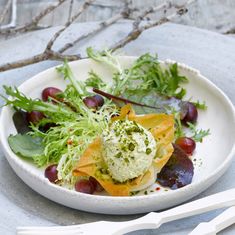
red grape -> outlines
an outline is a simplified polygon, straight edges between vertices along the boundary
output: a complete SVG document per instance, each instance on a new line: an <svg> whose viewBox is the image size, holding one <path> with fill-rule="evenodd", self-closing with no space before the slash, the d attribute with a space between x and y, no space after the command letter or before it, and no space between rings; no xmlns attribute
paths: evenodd
<svg viewBox="0 0 235 235"><path fill-rule="evenodd" d="M26 116L28 122L30 122L34 124L36 124L41 120L46 117L44 115L44 114L40 112L36 111L30 111L32 112L28 112Z"/></svg>
<svg viewBox="0 0 235 235"><path fill-rule="evenodd" d="M54 164L49 166L45 169L45 170L44 174L46 178L48 178L49 181L53 183L54 183L58 180L58 176L57 173L58 175L57 166L58 165Z"/></svg>
<svg viewBox="0 0 235 235"><path fill-rule="evenodd" d="M101 96L99 95L95 95L91 98L95 99L99 107L103 106L104 102L104 98Z"/></svg>
<svg viewBox="0 0 235 235"><path fill-rule="evenodd" d="M196 144L194 140L188 137L181 137L177 139L175 143L183 150L187 153L185 154L191 155L192 155L192 154L194 151L196 147Z"/></svg>
<svg viewBox="0 0 235 235"><path fill-rule="evenodd" d="M93 194L95 190L93 183L86 179L80 179L82 180L78 180L75 184L75 190L79 192L89 194Z"/></svg>
<svg viewBox="0 0 235 235"><path fill-rule="evenodd" d="M58 98L58 94L59 94L63 92L59 89L54 87L49 87L45 88L42 92L42 100L44 101L48 101L50 97L56 100L61 101L63 100L60 98Z"/></svg>
<svg viewBox="0 0 235 235"><path fill-rule="evenodd" d="M187 122L191 123L195 123L197 120L198 114L196 106L193 103L189 102L187 104L187 109L186 114L182 121L186 124L187 124Z"/></svg>
<svg viewBox="0 0 235 235"><path fill-rule="evenodd" d="M83 99L84 104L89 108L94 109L95 109L99 106L97 100L93 97L87 97Z"/></svg>
<svg viewBox="0 0 235 235"><path fill-rule="evenodd" d="M104 190L102 186L100 184L95 178L91 177L89 177L89 181L93 184L94 188L94 190L98 192L102 192Z"/></svg>

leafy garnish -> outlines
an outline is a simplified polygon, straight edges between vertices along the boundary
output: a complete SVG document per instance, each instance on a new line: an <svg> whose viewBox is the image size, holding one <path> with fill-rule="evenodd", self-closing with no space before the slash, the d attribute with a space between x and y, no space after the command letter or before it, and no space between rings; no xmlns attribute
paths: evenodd
<svg viewBox="0 0 235 235"><path fill-rule="evenodd" d="M170 67L167 69L162 68L158 60L157 56L153 56L147 53L143 55L136 60L131 67L127 69L123 69L118 61L116 57L109 52L105 51L101 53L95 52L89 47L87 51L89 57L97 61L105 63L115 69L116 72L113 77L114 81L114 88L112 94L119 95L128 91L137 89L142 90L154 90L160 93L160 94L172 97L173 96L177 98L182 99L186 93L186 90L179 86L183 83L185 83L188 81L186 77L179 75L177 63L168 66Z"/></svg>
<svg viewBox="0 0 235 235"><path fill-rule="evenodd" d="M122 72L122 69L118 59L117 58L117 57L112 54L112 51L106 50L100 52L98 51L93 50L91 47L88 47L86 50L88 57L93 59L94 60L98 62L101 62L106 64L113 68L113 69L118 71L121 75Z"/></svg>
<svg viewBox="0 0 235 235"><path fill-rule="evenodd" d="M33 111L38 111L43 113L51 117L52 121L56 123L59 120L61 120L61 118L68 119L75 115L76 115L72 110L62 103L55 104L47 102L43 102L42 100L36 99L32 99L27 97L16 88L9 87L7 86L3 86L7 95L11 96L14 99L10 99L1 95L1 96L5 101L5 105L12 105L17 108L26 111L30 112Z"/></svg>
<svg viewBox="0 0 235 235"><path fill-rule="evenodd" d="M14 153L26 158L33 159L33 160L38 166L42 166L46 164L47 162L47 158L45 154L44 156L44 146L41 138L35 138L29 135L25 134L19 134L15 135L10 135L8 138L9 145Z"/></svg>
<svg viewBox="0 0 235 235"><path fill-rule="evenodd" d="M86 79L85 84L88 88L89 87L100 89L101 89L107 86L107 84L105 84L103 80L99 77L100 76L93 71L90 71L89 73L89 77L90 78Z"/></svg>
<svg viewBox="0 0 235 235"><path fill-rule="evenodd" d="M180 137L185 136L185 134L183 130L183 128L180 117L181 117L180 113L173 110L172 111L173 116L174 114L175 126L175 140L179 138Z"/></svg>
<svg viewBox="0 0 235 235"><path fill-rule="evenodd" d="M206 110L207 108L207 106L205 102L206 101L200 102L198 99L197 102L192 102L196 107L197 108L202 110Z"/></svg>
<svg viewBox="0 0 235 235"><path fill-rule="evenodd" d="M84 84L83 84L79 81L76 79L75 78L71 69L69 66L67 61L65 60L63 65L59 67L56 68L58 72L62 74L64 78L64 79L68 79L76 90L79 95L83 96L86 94L84 94L86 90Z"/></svg>
<svg viewBox="0 0 235 235"><path fill-rule="evenodd" d="M193 135L190 138L194 139L195 142L202 142L204 137L210 135L210 129L204 130L201 129L197 130L195 125L191 123L187 122L189 123L187 123Z"/></svg>

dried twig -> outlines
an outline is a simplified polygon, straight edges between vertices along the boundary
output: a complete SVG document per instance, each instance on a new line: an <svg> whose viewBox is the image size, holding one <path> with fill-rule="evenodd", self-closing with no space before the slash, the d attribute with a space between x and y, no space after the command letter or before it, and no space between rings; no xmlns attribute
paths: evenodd
<svg viewBox="0 0 235 235"><path fill-rule="evenodd" d="M235 34L235 28L232 28L223 33L224 34Z"/></svg>
<svg viewBox="0 0 235 235"><path fill-rule="evenodd" d="M19 33L27 32L36 28L40 20L53 11L62 4L66 1L69 1L67 0L59 0L55 5L51 5L49 6L32 19L32 21L23 26L18 27L14 28L7 29L3 30L5 29L0 30L0 35L8 35L12 34Z"/></svg>
<svg viewBox="0 0 235 235"><path fill-rule="evenodd" d="M40 54L33 56L29 58L10 63L3 64L0 68L0 72L25 66L47 60L62 60L66 59L70 61L75 60L81 59L80 55L64 55L58 52L52 50L52 46L53 46L56 40L61 34L64 30L68 28L87 8L91 2L95 1L93 0L86 0L79 9L77 13L63 26L60 30L56 32L48 43L45 50Z"/></svg>
<svg viewBox="0 0 235 235"><path fill-rule="evenodd" d="M64 55L63 53L70 48L83 39L92 35L94 35L103 29L107 27L121 19L128 18L130 17L130 13L133 13L133 9L130 9L130 0L126 0L124 7L121 12L110 18L98 24L96 28L89 32L80 36L72 42L68 43L61 47L58 51L54 51L52 48L55 42L62 33L89 7L94 0L86 0L73 17L69 17L67 22L60 30L55 33L48 43L45 49L42 53L29 58L10 63L4 64L0 66L0 72L12 69L17 68L36 63L47 60L58 60L58 61L66 59L70 61L75 60L81 59L81 56L79 54L71 55ZM173 6L168 4L162 4L156 7L146 9L140 12L133 22L133 27L131 31L128 35L111 47L112 50L115 50L119 48L123 47L128 43L138 38L140 34L144 31L148 29L162 24L171 20L176 16L185 14L187 12L187 8L184 6L180 7L174 7L178 10L176 12L168 16L163 17L159 20L153 21L149 21L148 23L142 24L141 23L145 17L149 14L168 7ZM189 5L196 0L189 0L187 3ZM67 0L61 0L57 4L61 3ZM39 15L44 15L40 13ZM36 26L38 23L36 21Z"/></svg>
<svg viewBox="0 0 235 235"><path fill-rule="evenodd" d="M2 23L5 19L6 16L9 11L12 1L13 0L8 0L0 16L0 24L2 24Z"/></svg>
<svg viewBox="0 0 235 235"><path fill-rule="evenodd" d="M139 26L142 20L148 15L157 11L164 9L168 7L168 8L171 7L171 3L169 2L165 2L167 3L160 4L159 6L151 7L147 9L140 13L134 21L133 24L133 28L136 28L136 30Z"/></svg>
<svg viewBox="0 0 235 235"><path fill-rule="evenodd" d="M54 35L48 43L46 49L47 50L51 50L52 47L57 38L61 35L63 31L69 27L81 14L83 11L87 9L87 8L90 4L90 3L94 1L95 0L86 0L79 9L77 13L68 21L67 22L59 31L54 34Z"/></svg>
<svg viewBox="0 0 235 235"><path fill-rule="evenodd" d="M66 59L70 61L81 59L82 58L78 55L67 55L65 56L59 53L52 51L46 53L45 52L28 58L26 59L19 60L11 63L7 63L0 66L0 72L22 67L33 64L43 61L48 60L53 60L62 61Z"/></svg>
<svg viewBox="0 0 235 235"><path fill-rule="evenodd" d="M160 6L155 8L155 9L146 10L143 12L139 14L139 15L133 23L133 28L131 32L125 37L118 42L111 46L110 49L113 51L118 50L116 49L122 48L127 44L132 41L138 38L142 33L144 31L153 27L158 26L164 23L168 22L178 15L182 16L183 15L186 13L187 13L188 9L185 7L196 1L194 0L189 0L186 4L186 6L183 6L180 8L175 12L169 16L161 18L160 20L153 21L150 23L146 25L142 26L140 26L140 18L143 16L145 16L152 12L152 10L156 10L159 8L163 8L164 6L164 4L160 5Z"/></svg>
<svg viewBox="0 0 235 235"><path fill-rule="evenodd" d="M72 48L76 44L82 40L86 38L96 34L101 31L105 28L111 25L121 19L127 17L128 13L128 10L125 10L120 13L119 13L108 19L98 24L98 26L93 30L87 33L80 36L72 42L66 44L58 50L59 53L63 53L64 52L70 48Z"/></svg>
<svg viewBox="0 0 235 235"><path fill-rule="evenodd" d="M68 22L71 18L73 9L74 0L70 0L69 12L68 17Z"/></svg>

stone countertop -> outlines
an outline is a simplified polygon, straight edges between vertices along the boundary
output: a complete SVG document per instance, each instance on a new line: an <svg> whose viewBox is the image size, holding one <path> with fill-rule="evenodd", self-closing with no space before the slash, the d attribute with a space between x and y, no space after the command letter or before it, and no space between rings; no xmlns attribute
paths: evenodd
<svg viewBox="0 0 235 235"><path fill-rule="evenodd" d="M128 55L140 55L146 52L158 53L160 60L170 59L187 64L197 69L225 92L235 105L235 39L208 31L180 25L169 23L145 32L135 41L127 45L122 51ZM139 217L139 215L123 216L100 215L74 210L57 204L41 196L32 190L17 177L7 162L1 150L0 151L0 207L2 208L0 212L0 234L8 235L15 234L15 226L38 225L69 224L75 224L103 220L123 221ZM22 35L13 39L1 42L0 47L0 64L6 62L30 56L42 50L45 43L58 28L53 28ZM171 235L169 234L182 235L187 234L199 223L203 221L209 221L223 210L218 210L209 213L184 219L164 225L157 230L148 230L130 233L132 235L153 235L158 234ZM97 49L106 47L123 36L131 27L131 22L122 22L111 26L91 39L87 39L81 42L73 49L73 53L84 53L86 46L93 46ZM5 84L17 86L37 73L59 63L50 61L32 65L27 67L6 72L0 73L0 93L2 93L2 85ZM235 187L235 159L225 174L212 186L195 198L200 198L220 191ZM59 46L66 41L94 27L97 23L80 23L72 26L55 46ZM235 224L220 234L230 235L235 234Z"/></svg>

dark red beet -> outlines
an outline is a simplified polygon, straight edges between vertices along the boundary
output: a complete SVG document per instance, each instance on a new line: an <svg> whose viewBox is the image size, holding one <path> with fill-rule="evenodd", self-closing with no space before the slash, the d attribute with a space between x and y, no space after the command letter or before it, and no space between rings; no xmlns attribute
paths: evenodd
<svg viewBox="0 0 235 235"><path fill-rule="evenodd" d="M95 99L99 107L103 106L104 102L104 98L101 96L99 95L95 95L91 98Z"/></svg>
<svg viewBox="0 0 235 235"><path fill-rule="evenodd" d="M183 119L182 118L183 123L187 125L187 122L191 123L195 123L197 120L198 116L198 112L196 107L193 103L189 102L187 102L186 107L187 107L187 111L186 114Z"/></svg>
<svg viewBox="0 0 235 235"><path fill-rule="evenodd" d="M177 189L185 186L191 183L193 178L194 170L193 164L186 154L179 146L175 145L174 146L174 151L171 157L167 163L158 174L157 177L157 181L163 186L169 187L172 189Z"/></svg>
<svg viewBox="0 0 235 235"><path fill-rule="evenodd" d="M98 104L97 100L95 99L93 98L95 97L87 97L83 99L84 104L89 108L93 109L97 109L99 105Z"/></svg>
<svg viewBox="0 0 235 235"><path fill-rule="evenodd" d="M82 180L78 180L75 184L75 189L76 191L88 194L93 194L95 190L93 183L88 180L84 179L80 179Z"/></svg>
<svg viewBox="0 0 235 235"><path fill-rule="evenodd" d="M63 92L59 89L54 87L48 87L46 88L42 91L42 100L44 101L48 101L50 97L56 100L61 101L63 100L57 96L61 93Z"/></svg>
<svg viewBox="0 0 235 235"><path fill-rule="evenodd" d="M94 190L98 192L102 192L104 190L102 186L100 184L95 178L91 177L89 177L89 181L93 184L94 188Z"/></svg>
<svg viewBox="0 0 235 235"><path fill-rule="evenodd" d="M36 124L41 120L46 117L44 115L44 114L40 112L36 111L31 111L33 112L28 112L27 115L27 120L30 124L30 122L34 124Z"/></svg>
<svg viewBox="0 0 235 235"><path fill-rule="evenodd" d="M175 143L189 155L193 155L192 154L194 151L196 147L196 144L194 140L188 137L181 137L177 139Z"/></svg>
<svg viewBox="0 0 235 235"><path fill-rule="evenodd" d="M54 164L49 166L45 169L44 175L50 182L54 183L58 180L58 176L57 173L58 175L57 166L58 165Z"/></svg>

